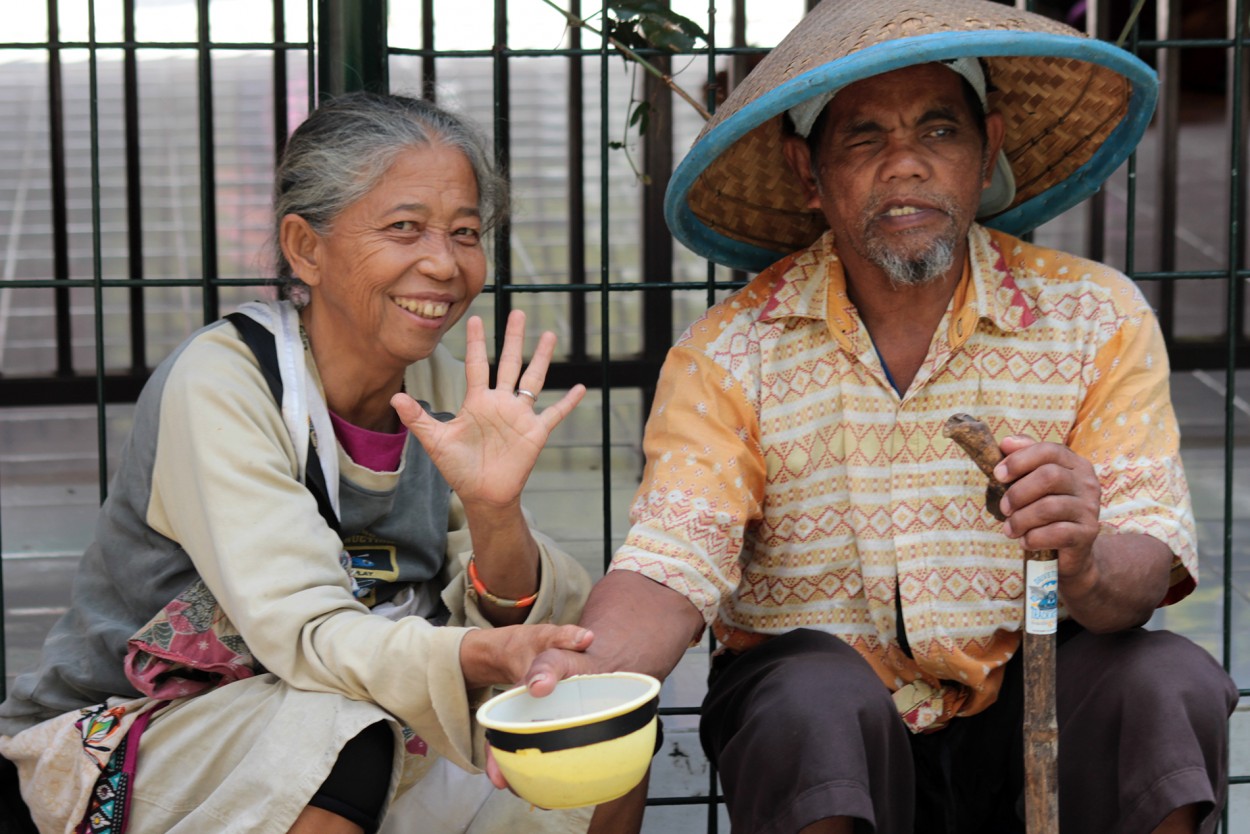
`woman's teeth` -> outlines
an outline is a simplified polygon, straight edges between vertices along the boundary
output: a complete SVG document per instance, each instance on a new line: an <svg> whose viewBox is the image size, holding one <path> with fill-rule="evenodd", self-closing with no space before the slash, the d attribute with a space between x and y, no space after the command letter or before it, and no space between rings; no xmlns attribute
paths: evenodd
<svg viewBox="0 0 1250 834"><path fill-rule="evenodd" d="M397 298L393 299L397 305L409 312L421 317L433 319L440 318L446 315L450 307L450 303Z"/></svg>

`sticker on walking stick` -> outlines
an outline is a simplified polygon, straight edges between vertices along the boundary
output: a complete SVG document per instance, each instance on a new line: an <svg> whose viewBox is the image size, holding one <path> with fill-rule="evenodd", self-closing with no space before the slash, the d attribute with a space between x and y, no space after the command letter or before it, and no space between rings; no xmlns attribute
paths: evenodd
<svg viewBox="0 0 1250 834"><path fill-rule="evenodd" d="M1026 575L1027 595L1025 628L1028 633L1042 635L1055 633L1057 625L1057 612L1058 606L1057 587L1058 583L1057 564L1056 560L1040 561L1026 561Z"/></svg>

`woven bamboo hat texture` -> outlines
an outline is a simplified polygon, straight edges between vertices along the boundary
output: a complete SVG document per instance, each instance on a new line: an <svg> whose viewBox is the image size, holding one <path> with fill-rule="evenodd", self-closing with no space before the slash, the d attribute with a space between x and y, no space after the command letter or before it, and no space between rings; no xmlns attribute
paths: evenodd
<svg viewBox="0 0 1250 834"><path fill-rule="evenodd" d="M670 229L683 244L709 259L731 267L756 271L815 240L827 227L820 211L804 208L805 197L782 157L782 114L799 103L877 74L921 63L975 56L984 60L992 87L987 105L1002 114L1007 128L1003 151L1015 177L1016 195L1006 210L979 222L1019 235L1065 211L1091 195L1129 155L1146 129L1157 99L1157 76L1148 66L1124 50L1045 17L986 0L822 0L739 85L709 121L673 175L666 194L665 213Z"/></svg>

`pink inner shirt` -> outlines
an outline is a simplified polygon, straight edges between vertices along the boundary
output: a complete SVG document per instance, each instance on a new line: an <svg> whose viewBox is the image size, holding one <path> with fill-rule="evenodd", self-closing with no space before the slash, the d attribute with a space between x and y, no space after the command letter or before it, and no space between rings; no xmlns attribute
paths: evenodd
<svg viewBox="0 0 1250 834"><path fill-rule="evenodd" d="M392 472L399 469L404 446L408 433L407 428L401 428L398 432L392 433L376 432L353 425L332 412L329 412L336 437L349 457L357 464L374 471L383 472Z"/></svg>

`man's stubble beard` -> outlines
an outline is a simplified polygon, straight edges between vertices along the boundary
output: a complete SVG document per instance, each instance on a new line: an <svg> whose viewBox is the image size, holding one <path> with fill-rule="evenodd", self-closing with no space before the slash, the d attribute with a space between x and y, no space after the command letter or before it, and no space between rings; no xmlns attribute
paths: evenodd
<svg viewBox="0 0 1250 834"><path fill-rule="evenodd" d="M958 217L960 213L953 201L943 199L934 201L949 220L948 227L941 231L918 252L899 251L905 247L893 246L873 229L873 221L878 212L874 206L863 214L865 251L861 255L882 270L895 288L919 286L935 281L948 273L952 266L960 238Z"/></svg>

